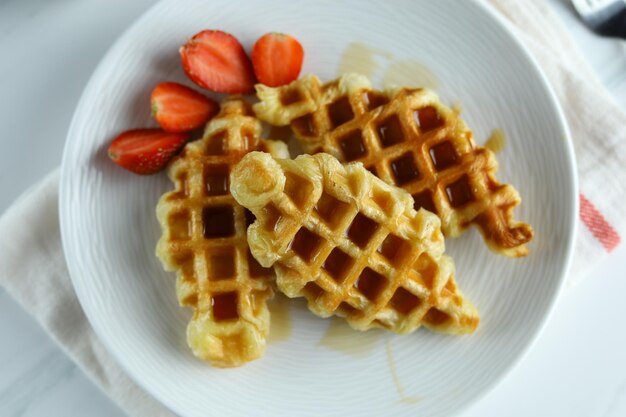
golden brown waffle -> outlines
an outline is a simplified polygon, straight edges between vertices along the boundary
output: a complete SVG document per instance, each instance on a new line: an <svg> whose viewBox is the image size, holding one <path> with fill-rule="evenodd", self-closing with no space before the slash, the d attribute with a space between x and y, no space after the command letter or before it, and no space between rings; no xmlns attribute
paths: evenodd
<svg viewBox="0 0 626 417"><path fill-rule="evenodd" d="M380 327L400 333L408 333L423 325L433 330L455 334L471 333L480 321L474 306L464 299L455 283L453 261L444 253L444 242L438 217L425 210L415 211L410 195L401 189L384 183L358 164L343 165L329 154L303 155L294 160L274 160L269 154L254 152L245 156L231 173L231 192L236 200L254 213L257 219L248 229L248 240L252 253L262 266L275 266L278 288L290 297L306 296L311 311L324 318L334 314L344 316L352 327L359 330Z"/></svg>
<svg viewBox="0 0 626 417"><path fill-rule="evenodd" d="M249 252L246 236L246 228L255 218L234 200L229 191L229 171L247 153L254 150L268 151L277 156L289 157L284 143L260 140L261 124L254 116L249 105L241 99L233 98L225 101L219 114L207 124L203 138L187 145L179 156L174 159L168 168L168 175L175 185L175 190L164 194L157 205L157 215L163 234L158 243L156 252L166 270L178 272L176 291L180 304L194 308L194 315L187 328L188 343L195 355L220 367L239 366L262 355L265 349L270 320L266 300L272 296L271 281L275 275L272 270L260 266Z"/></svg>
<svg viewBox="0 0 626 417"><path fill-rule="evenodd" d="M261 102L253 107L260 119L279 126L290 124L306 153L327 152L344 162L359 161L373 173L388 183L402 187L413 196L415 209L424 208L437 214L442 221L442 228L446 236L457 237L471 224L477 225L490 249L496 253L516 257L527 255L526 243L532 239L533 231L529 225L514 221L513 210L521 201L518 193L512 186L499 183L495 176L498 166L493 152L474 144L472 133L454 111L441 104L436 94L426 89L400 89L386 93L374 91L366 77L354 74L346 74L338 80L323 85L316 76L307 76L284 87L274 88L257 85L257 93Z"/></svg>

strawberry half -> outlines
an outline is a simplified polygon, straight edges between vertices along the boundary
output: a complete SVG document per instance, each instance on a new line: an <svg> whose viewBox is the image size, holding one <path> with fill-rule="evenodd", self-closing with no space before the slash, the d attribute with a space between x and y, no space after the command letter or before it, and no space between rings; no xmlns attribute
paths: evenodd
<svg viewBox="0 0 626 417"><path fill-rule="evenodd" d="M255 82L255 78L250 61L239 41L231 35L222 31L212 30L206 30L198 33L184 45L180 48L180 52L183 69L192 81L198 85L210 91L225 93L252 93Z"/></svg>
<svg viewBox="0 0 626 417"><path fill-rule="evenodd" d="M251 55L254 72L259 82L271 87L276 87L287 84L297 79L301 70L304 54L303 46L293 37L289 35L274 32L265 34L254 44Z"/></svg>
<svg viewBox="0 0 626 417"><path fill-rule="evenodd" d="M172 82L165 82L157 85L152 92L151 97L151 104L152 114L163 130L174 133L187 132L202 126L217 113L219 107L217 103L192 89L183 85Z"/></svg>
<svg viewBox="0 0 626 417"><path fill-rule="evenodd" d="M108 149L108 154L112 161L118 165L136 174L145 175L153 174L163 169L169 161L184 145L188 138L188 134L182 133L169 133L157 128L150 129L141 129L131 130L124 132L114 139Z"/></svg>

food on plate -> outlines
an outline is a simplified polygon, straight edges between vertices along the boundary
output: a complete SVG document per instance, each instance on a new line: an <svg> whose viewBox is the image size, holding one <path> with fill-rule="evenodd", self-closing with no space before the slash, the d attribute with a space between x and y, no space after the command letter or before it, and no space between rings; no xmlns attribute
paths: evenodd
<svg viewBox="0 0 626 417"><path fill-rule="evenodd" d="M215 115L219 109L219 105L214 101L192 89L179 83L169 82L164 82L157 85L153 90L151 94L151 107L152 115L163 130L175 133L184 132L188 132L203 126L207 123L209 119Z"/></svg>
<svg viewBox="0 0 626 417"><path fill-rule="evenodd" d="M255 78L251 62L240 42L231 34L217 30L205 30L196 34L185 44L179 49L183 68L188 77L196 84L210 91L223 93L238 94L245 94L254 92Z"/></svg>
<svg viewBox="0 0 626 417"><path fill-rule="evenodd" d="M188 139L188 134L184 133L169 133L157 128L150 128L146 129L137 129L125 131L113 140L108 149L108 154L111 160L123 168L140 175L149 175L163 170L172 157L184 146Z"/></svg>
<svg viewBox="0 0 626 417"><path fill-rule="evenodd" d="M413 196L415 209L424 208L440 216L444 234L449 237L459 236L473 223L479 228L488 247L496 253L514 257L525 256L528 252L526 245L534 236L531 226L513 219L513 209L522 202L519 194L511 185L499 183L495 175L498 165L493 152L475 144L472 133L456 112L443 105L436 94L430 90L401 88L386 92L374 90L366 77L355 74L344 74L340 79L323 84L315 75L306 76L286 86L274 89L257 83L257 94L260 101L253 108L260 119L276 126L290 125L306 153L328 152L343 162L361 161L367 169L388 183L402 187Z"/></svg>
<svg viewBox="0 0 626 417"><path fill-rule="evenodd" d="M155 251L166 270L177 272L176 292L180 304L194 309L194 315L187 327L187 342L196 356L219 367L235 367L260 357L265 350L270 318L266 302L272 295L273 270L259 265L249 252L245 229L253 219L250 213L235 201L229 191L229 171L248 152L257 150L269 152L278 157L289 157L285 143L260 139L261 123L254 116L249 104L239 98L231 97L223 102L219 114L208 123L202 139L189 143L168 167L168 175L175 185L175 190L163 194L155 210L163 233Z"/></svg>
<svg viewBox="0 0 626 417"><path fill-rule="evenodd" d="M213 92L248 95L256 89L258 102L252 106L240 96L227 96L221 105L187 86L172 82L159 83L151 94L152 114L162 129L137 129L118 136L109 149L112 160L127 169L142 174L156 172L169 163L167 173L176 188L160 197L156 210L162 233L155 252L166 270L177 272L176 293L180 304L195 310L187 328L187 341L194 355L219 367L237 367L264 355L271 321L267 303L275 288L292 298L305 297L312 312L321 317L342 316L357 331L378 327L405 335L423 326L434 331L459 335L475 332L481 318L456 285L454 261L444 253L444 236L457 237L475 223L491 251L513 257L525 256L533 233L532 227L513 218L513 210L522 200L513 186L499 183L495 176L498 166L493 152L474 143L473 134L456 111L444 106L434 92L421 88L398 88L386 91L374 90L366 77L349 73L324 84L314 74L298 79L305 54L301 44L292 36L270 31L253 45L250 59L236 37L219 30L203 30L191 38L179 51L184 72L194 83ZM272 126L289 126L305 152L292 161L285 143L262 139L263 121ZM206 124L202 139L187 144L188 133Z"/></svg>
<svg viewBox="0 0 626 417"><path fill-rule="evenodd" d="M245 156L231 171L230 180L231 193L237 202L251 211L257 219L248 229L248 244L253 255L263 267L275 267L277 287L289 297L305 297L312 312L324 318L336 314L344 317L353 328L360 330L379 327L403 334L414 331L422 325L432 330L454 334L463 334L473 332L480 320L476 309L458 290L454 277L455 270L452 259L444 254L444 241L439 218L426 210L415 211L411 197L406 191L386 183L374 176L359 163L343 165L330 154L302 155L294 160L275 159L267 153L253 152Z"/></svg>
<svg viewBox="0 0 626 417"><path fill-rule="evenodd" d="M297 79L300 73L304 57L304 49L297 39L290 35L276 32L272 32L264 35L256 41L252 49L251 56L254 72L258 81L263 84L272 87L276 87L287 84Z"/></svg>

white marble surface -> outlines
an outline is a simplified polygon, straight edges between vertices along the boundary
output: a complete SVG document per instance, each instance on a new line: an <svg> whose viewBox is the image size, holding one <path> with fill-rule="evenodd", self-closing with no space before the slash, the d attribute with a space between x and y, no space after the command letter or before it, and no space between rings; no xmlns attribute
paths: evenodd
<svg viewBox="0 0 626 417"><path fill-rule="evenodd" d="M93 0L0 0L0 145L0 211L4 210L22 191L60 163L65 134L80 93L100 58L115 39L153 1ZM462 414L463 417L494 416L588 416L609 417L626 416L626 338L622 317L626 316L626 245L622 245L579 286L566 289L548 325L530 353L500 385ZM0 417L121 416L125 414L97 389L49 338L33 320L0 287ZM626 42L602 39L590 34L575 18L566 0L549 0L581 47L601 79L618 102L626 109Z"/></svg>

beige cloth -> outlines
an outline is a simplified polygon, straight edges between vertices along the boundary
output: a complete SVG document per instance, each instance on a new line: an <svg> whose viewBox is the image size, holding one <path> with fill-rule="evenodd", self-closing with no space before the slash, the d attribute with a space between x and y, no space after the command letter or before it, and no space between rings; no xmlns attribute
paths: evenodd
<svg viewBox="0 0 626 417"><path fill-rule="evenodd" d="M4 231L4 240L0 242L0 282L41 324L74 361L124 410L131 416L172 416L172 414L131 381L98 340L86 319L73 291L62 252L58 218L58 172L54 172L19 198L0 220L0 229ZM593 75L588 65L576 51L576 47L563 29L558 19L543 1L522 1L491 0L491 2L513 26L518 35L534 55L553 85L570 124L577 153L581 191L617 233L624 233L626 223L626 169L626 115L618 109ZM581 225L572 277L575 281L608 253L606 242L602 244L590 230L594 228L594 218ZM29 253L29 261L24 263L23 253Z"/></svg>
<svg viewBox="0 0 626 417"><path fill-rule="evenodd" d="M63 254L58 216L58 195L59 171L55 170L33 187L25 192L0 218L0 228L6 232L0 244L0 284L23 306L29 311L49 334L97 385L131 416L170 417L174 415L133 382L129 378L98 339L83 312L73 289ZM29 261L24 263L23 253L28 253Z"/></svg>
<svg viewBox="0 0 626 417"><path fill-rule="evenodd" d="M570 286L581 280L590 268L606 256L623 238L626 231L626 126L626 114L617 105L597 78L558 19L545 1L489 0L515 28L515 32L536 59L552 85L561 104L570 127L576 154L581 200L581 224L569 281Z"/></svg>

